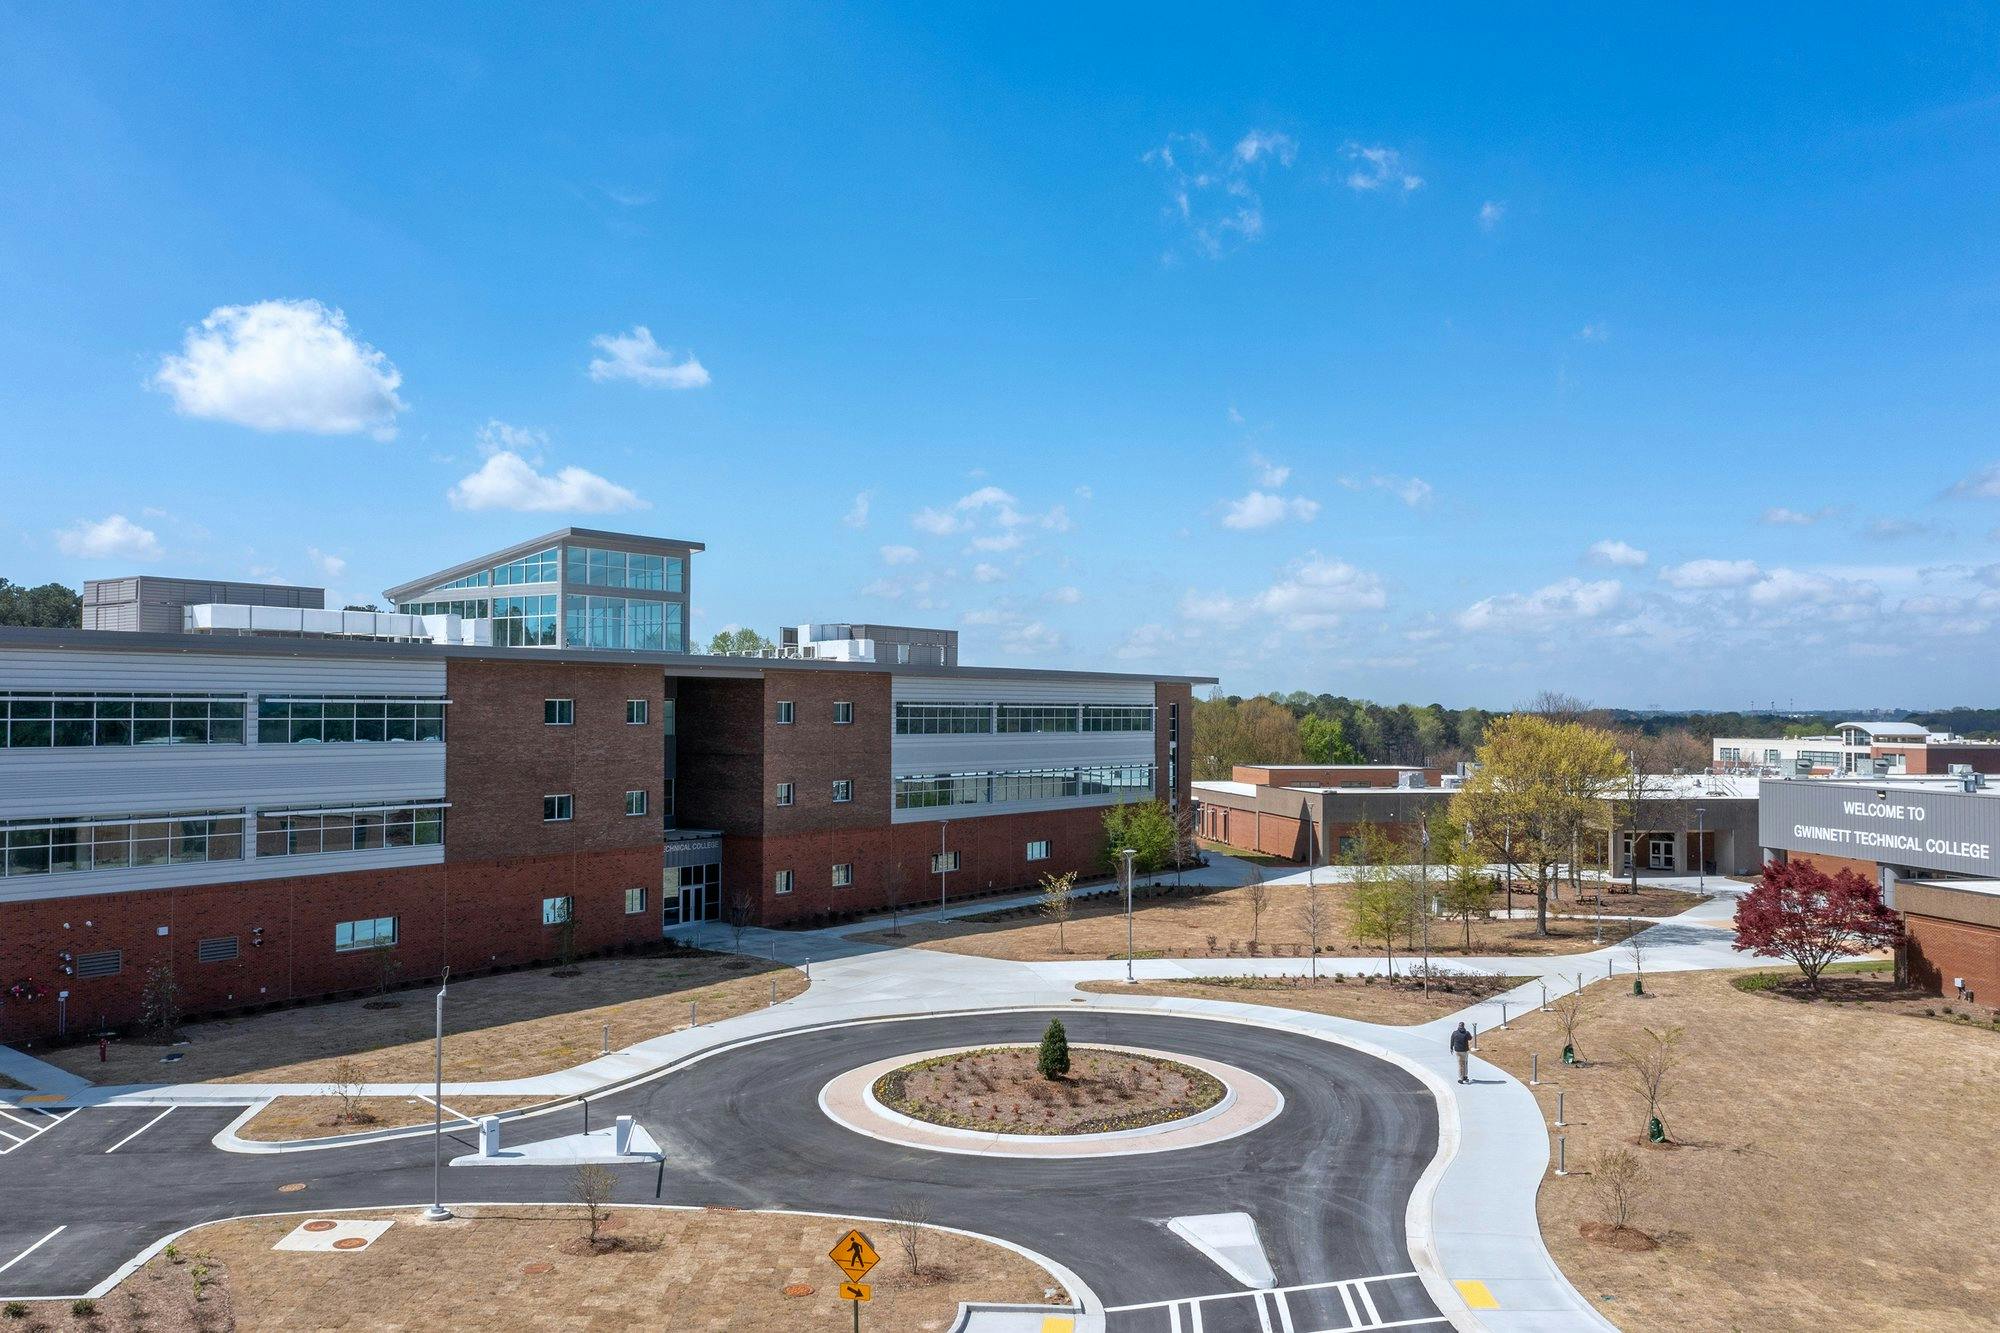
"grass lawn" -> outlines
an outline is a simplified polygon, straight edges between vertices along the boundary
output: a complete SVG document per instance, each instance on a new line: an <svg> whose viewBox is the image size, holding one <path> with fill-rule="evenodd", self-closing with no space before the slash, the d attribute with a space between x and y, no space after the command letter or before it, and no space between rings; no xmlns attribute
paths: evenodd
<svg viewBox="0 0 2000 1333"><path fill-rule="evenodd" d="M102 1299L95 1319L72 1316L68 1301L31 1304L37 1323L6 1321L13 1327L71 1330L148 1329L149 1333L212 1328L321 1330L533 1328L579 1330L847 1329L851 1313L836 1294L842 1276L825 1255L850 1224L866 1232L883 1258L867 1278L875 1297L864 1310L864 1326L875 1329L945 1330L964 1299L1041 1304L1055 1279L1013 1251L969 1238L926 1231L919 1245L924 1274L911 1277L894 1229L886 1224L718 1210L659 1210L614 1205L600 1237L616 1248L588 1253L578 1207L468 1209L463 1221L425 1225L415 1211L329 1214L333 1218L393 1217L395 1224L365 1249L345 1253L274 1251L272 1247L311 1214L215 1223L180 1239L175 1259L160 1255ZM208 1285L197 1315L192 1272L205 1268Z"/></svg>
<svg viewBox="0 0 2000 1333"><path fill-rule="evenodd" d="M1171 896L1138 901L1134 916L1135 949L1140 957L1241 957L1254 956L1307 958L1310 939L1299 917L1305 886L1267 884L1268 904L1253 928L1254 913L1249 888L1186 888ZM1122 895L1108 894L1078 899L1063 934L1067 949L1058 948L1058 930L1034 904L940 922L905 922L898 937L881 930L856 936L859 940L1020 961L1123 958L1127 941ZM1548 939L1535 937L1533 921L1491 920L1473 922L1470 954L1564 954L1598 948L1589 917L1552 920ZM1322 884L1321 890L1331 918L1320 939L1322 953L1380 954L1380 943L1360 940L1351 933L1351 885ZM1457 922L1433 921L1430 934L1433 955L1463 954L1464 928ZM1603 922L1603 943L1615 943L1635 928L1626 922Z"/></svg>
<svg viewBox="0 0 2000 1333"><path fill-rule="evenodd" d="M1278 857L1272 854L1235 847L1220 842L1197 838L1197 843L1202 849L1214 851L1258 866L1296 868L1304 865L1300 861Z"/></svg>
<svg viewBox="0 0 2000 1333"><path fill-rule="evenodd" d="M2000 1195L1992 1188L2000 1170L2000 1032L1941 1014L1928 1019L1884 971L1838 975L1840 999L1806 1003L1732 984L1745 973L1675 973L1648 977L1649 997L1633 997L1626 977L1589 987L1599 1016L1578 1032L1587 1067L1563 1069L1553 1015L1535 1014L1480 1037L1481 1055L1526 1080L1531 1052L1541 1053L1541 1103L1552 1120L1556 1091L1567 1091L1569 1177L1546 1177L1538 1202L1545 1239L1564 1271L1606 1316L1628 1331L1859 1328L1951 1330L1990 1326L2000 1303ZM1663 1116L1674 1147L1642 1147L1643 1106L1612 1062L1643 1028L1684 1027L1684 1065L1666 1093ZM1627 1147L1639 1157L1645 1186L1632 1222L1659 1246L1632 1253L1584 1239L1579 1228L1606 1217L1589 1165L1605 1147Z"/></svg>
<svg viewBox="0 0 2000 1333"><path fill-rule="evenodd" d="M533 1076L563 1069L598 1056L607 1022L613 1050L687 1025L691 999L703 1024L770 1004L774 979L780 1001L801 993L807 984L797 969L745 956L707 952L583 961L579 975L559 979L543 968L452 982L447 1000L443 1074L448 1082ZM351 1057L359 1081L428 1081L433 1077L433 991L426 988L392 993L395 1008L369 1008L376 1000L354 1000L188 1024L180 1062L161 1063L166 1048L136 1040L112 1043L108 1063L99 1063L94 1044L48 1052L43 1058L101 1084L180 1082L331 1082L338 1060Z"/></svg>
<svg viewBox="0 0 2000 1333"><path fill-rule="evenodd" d="M1319 984L1287 978L1215 977L1179 981L1091 982L1077 988L1092 993L1179 997L1263 1005L1395 1026L1418 1025L1454 1012L1480 999L1512 989L1525 979L1516 977L1452 978L1449 992L1434 984L1427 997L1421 987L1377 979L1348 978L1336 981L1334 971L1323 963Z"/></svg>

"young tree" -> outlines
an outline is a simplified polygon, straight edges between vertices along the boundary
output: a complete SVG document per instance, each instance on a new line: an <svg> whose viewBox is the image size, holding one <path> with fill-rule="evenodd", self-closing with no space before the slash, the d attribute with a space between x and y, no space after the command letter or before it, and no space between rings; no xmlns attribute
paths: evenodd
<svg viewBox="0 0 2000 1333"><path fill-rule="evenodd" d="M1072 914L1074 903L1072 892L1077 877L1074 871L1060 874L1044 873L1040 879L1041 912L1056 925L1058 930L1058 952L1066 953L1065 925Z"/></svg>
<svg viewBox="0 0 2000 1333"><path fill-rule="evenodd" d="M1494 720L1478 753L1481 766L1452 799L1452 818L1461 825L1475 830L1486 847L1504 846L1512 862L1527 865L1533 876L1537 910L1537 935L1547 936L1550 892L1578 842L1601 826L1608 794L1626 771L1626 760L1607 733L1577 721L1560 720L1529 713Z"/></svg>
<svg viewBox="0 0 2000 1333"><path fill-rule="evenodd" d="M1583 1056L1578 1040L1579 1029L1594 1016L1595 1004L1588 992L1578 989L1558 996L1549 1002L1549 1008L1554 1014L1563 1039L1562 1057L1565 1063L1574 1064L1582 1062Z"/></svg>
<svg viewBox="0 0 2000 1333"><path fill-rule="evenodd" d="M1625 942L1625 946L1631 957L1634 971L1632 989L1633 995L1644 995L1644 958L1648 945L1644 938L1648 926L1634 931Z"/></svg>
<svg viewBox="0 0 2000 1333"><path fill-rule="evenodd" d="M164 1044L174 1042L179 1036L183 1016L182 993L171 963L155 963L147 969L141 996L142 1021L148 1034L153 1040Z"/></svg>
<svg viewBox="0 0 2000 1333"><path fill-rule="evenodd" d="M1645 1183L1639 1158L1627 1148L1609 1149L1598 1155L1589 1167L1590 1180L1600 1194L1614 1228L1621 1231L1627 1229L1634 1206L1643 1193Z"/></svg>
<svg viewBox="0 0 2000 1333"><path fill-rule="evenodd" d="M1362 939L1380 944L1384 949L1388 970L1393 977L1395 941L1404 928L1411 909L1407 885L1389 869L1379 865L1359 866L1351 901L1355 932Z"/></svg>
<svg viewBox="0 0 2000 1333"><path fill-rule="evenodd" d="M1298 736L1305 763L1326 765L1359 764L1363 762L1361 754L1346 737L1344 727L1340 719L1308 714L1298 720Z"/></svg>
<svg viewBox="0 0 2000 1333"><path fill-rule="evenodd" d="M1125 802L1106 809L1101 822L1106 836L1103 851L1104 863L1115 871L1121 865L1120 849L1134 849L1134 875L1149 874L1170 864L1178 841L1173 818L1163 801Z"/></svg>
<svg viewBox="0 0 2000 1333"><path fill-rule="evenodd" d="M1263 912L1268 908L1270 897L1270 887L1259 868L1253 864L1246 873L1243 885L1246 899L1251 910L1253 919L1250 939L1253 944L1258 943Z"/></svg>
<svg viewBox="0 0 2000 1333"><path fill-rule="evenodd" d="M555 910L556 916L553 923L556 927L558 963L554 976L570 976L576 974L576 926L573 897L565 896L558 899Z"/></svg>
<svg viewBox="0 0 2000 1333"><path fill-rule="evenodd" d="M1435 889L1441 915L1462 922L1462 952L1471 953L1470 927L1474 918L1489 915L1493 890L1484 873L1484 864L1468 842L1460 839L1441 849L1437 841L1433 840L1433 851L1443 853L1443 874Z"/></svg>
<svg viewBox="0 0 2000 1333"><path fill-rule="evenodd" d="M1331 911L1325 889L1310 874L1299 901L1299 919L1307 934L1311 954L1310 971L1313 984L1317 984L1317 960L1322 934L1331 922Z"/></svg>
<svg viewBox="0 0 2000 1333"><path fill-rule="evenodd" d="M334 1121L335 1125L368 1123L376 1117L361 1108L360 1095L363 1082L359 1065L350 1056L337 1059L331 1071L326 1093L337 1101L338 1109Z"/></svg>
<svg viewBox="0 0 2000 1333"><path fill-rule="evenodd" d="M743 935L751 921L754 910L754 905L748 893L739 888L731 896L728 907L728 920L732 934L732 951L740 953L742 949Z"/></svg>
<svg viewBox="0 0 2000 1333"><path fill-rule="evenodd" d="M906 1271L912 1278L922 1278L926 1270L924 1243L929 1238L930 1204L927 1199L913 1195L903 1195L891 1204L891 1224L904 1258Z"/></svg>
<svg viewBox="0 0 2000 1333"><path fill-rule="evenodd" d="M1070 1071L1071 1063L1066 1031L1060 1019L1052 1019L1044 1033L1039 1046L1037 1061L1038 1071L1044 1079L1053 1081L1066 1077Z"/></svg>
<svg viewBox="0 0 2000 1333"><path fill-rule="evenodd" d="M1735 915L1735 948L1762 957L1786 957L1797 965L1812 992L1818 993L1820 973L1835 959L1895 946L1902 939L1902 927L1895 913L1883 904L1879 887L1846 868L1830 877L1807 860L1766 863L1756 887L1739 901Z"/></svg>
<svg viewBox="0 0 2000 1333"><path fill-rule="evenodd" d="M1646 1132L1652 1142L1665 1142L1666 1134L1660 1113L1664 1099L1681 1062L1680 1045L1684 1035L1683 1027L1675 1026L1663 1030L1641 1029L1641 1040L1632 1046L1619 1048L1619 1068L1624 1072L1627 1085L1640 1095L1646 1106Z"/></svg>
<svg viewBox="0 0 2000 1333"><path fill-rule="evenodd" d="M607 1212L606 1206L613 1195L615 1182L610 1172L600 1165L586 1164L577 1168L571 1177L569 1191L571 1200L583 1208L587 1227L587 1243L592 1252L598 1247L598 1232Z"/></svg>

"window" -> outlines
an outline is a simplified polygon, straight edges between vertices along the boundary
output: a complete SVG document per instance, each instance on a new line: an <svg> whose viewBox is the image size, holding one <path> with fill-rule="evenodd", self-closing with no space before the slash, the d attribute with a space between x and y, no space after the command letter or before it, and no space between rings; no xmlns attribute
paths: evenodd
<svg viewBox="0 0 2000 1333"><path fill-rule="evenodd" d="M852 780L837 780L832 783L832 800L836 803L846 803L852 801Z"/></svg>
<svg viewBox="0 0 2000 1333"><path fill-rule="evenodd" d="M997 730L1002 733L1028 733L1073 732L1079 730L1078 707L1070 705L1023 705L1001 704L997 706Z"/></svg>
<svg viewBox="0 0 2000 1333"><path fill-rule="evenodd" d="M1775 766L1781 763L1781 752L1776 749L1766 749L1764 753L1766 764Z"/></svg>
<svg viewBox="0 0 2000 1333"><path fill-rule="evenodd" d="M550 794L543 797L543 822L566 822L573 818L573 803L571 794Z"/></svg>
<svg viewBox="0 0 2000 1333"><path fill-rule="evenodd" d="M245 700L243 696L13 691L0 693L0 748L124 747L187 744L241 744L244 739Z"/></svg>
<svg viewBox="0 0 2000 1333"><path fill-rule="evenodd" d="M394 916L337 923L335 930L335 950L344 952L394 946L398 940L398 920Z"/></svg>
<svg viewBox="0 0 2000 1333"><path fill-rule="evenodd" d="M258 699L258 739L260 744L317 744L321 743L443 741L445 701L438 699L399 698L388 696L332 696L314 697L265 695Z"/></svg>
<svg viewBox="0 0 2000 1333"><path fill-rule="evenodd" d="M558 597L554 594L495 597L492 602L493 634L495 644L511 646L553 646L557 644Z"/></svg>
<svg viewBox="0 0 2000 1333"><path fill-rule="evenodd" d="M1050 859L1050 843L1044 839L1027 842L1025 859L1029 861L1040 861Z"/></svg>
<svg viewBox="0 0 2000 1333"><path fill-rule="evenodd" d="M598 586L677 592L682 590L682 562L675 557L572 546L567 549L569 582Z"/></svg>
<svg viewBox="0 0 2000 1333"><path fill-rule="evenodd" d="M778 701L775 706L775 722L780 725L791 725L795 719L795 705L793 701Z"/></svg>
<svg viewBox="0 0 2000 1333"><path fill-rule="evenodd" d="M1338 855L1343 859L1352 857L1356 854L1359 848L1358 840L1352 836L1339 836L1338 841Z"/></svg>
<svg viewBox="0 0 2000 1333"><path fill-rule="evenodd" d="M545 725L554 726L570 726L574 724L574 700L566 698L545 699L544 716Z"/></svg>
<svg viewBox="0 0 2000 1333"><path fill-rule="evenodd" d="M237 936L230 936L198 940L197 963L214 963L236 959L239 955L239 942Z"/></svg>
<svg viewBox="0 0 2000 1333"><path fill-rule="evenodd" d="M1741 754L1740 747L1721 747L1719 751L1719 758L1726 762L1740 762Z"/></svg>
<svg viewBox="0 0 2000 1333"><path fill-rule="evenodd" d="M556 548L549 548L494 569L492 581L495 585L507 585L557 582L558 562Z"/></svg>
<svg viewBox="0 0 2000 1333"><path fill-rule="evenodd" d="M851 863L837 863L832 866L831 884L836 888L850 887L853 882L853 867Z"/></svg>
<svg viewBox="0 0 2000 1333"><path fill-rule="evenodd" d="M665 735L672 736L676 734L676 699L665 699L663 703L663 731Z"/></svg>
<svg viewBox="0 0 2000 1333"><path fill-rule="evenodd" d="M647 891L644 886L628 888L624 891L624 912L628 915L642 914L646 910L647 902Z"/></svg>
<svg viewBox="0 0 2000 1333"><path fill-rule="evenodd" d="M626 721L628 725L643 726L647 724L649 719L649 701L645 699L631 699L626 701Z"/></svg>
<svg viewBox="0 0 2000 1333"><path fill-rule="evenodd" d="M256 825L257 854L260 858L442 845L444 813L443 804L404 802L361 807L339 806L259 812Z"/></svg>
<svg viewBox="0 0 2000 1333"><path fill-rule="evenodd" d="M774 877L774 893L778 895L789 895L793 890L794 879L792 870L776 870Z"/></svg>
<svg viewBox="0 0 2000 1333"><path fill-rule="evenodd" d="M75 975L79 980L114 976L122 971L122 950L110 950L77 955L75 962Z"/></svg>
<svg viewBox="0 0 2000 1333"><path fill-rule="evenodd" d="M895 707L895 732L902 735L977 734L991 733L994 729L992 705L968 703L898 703Z"/></svg>
<svg viewBox="0 0 2000 1333"><path fill-rule="evenodd" d="M670 819L675 815L675 779L669 778L663 781L663 800L662 817Z"/></svg>
<svg viewBox="0 0 2000 1333"><path fill-rule="evenodd" d="M643 789L626 791L624 801L625 813L628 817L633 816L644 816L648 811L648 792Z"/></svg>
<svg viewBox="0 0 2000 1333"><path fill-rule="evenodd" d="M1121 799L1138 797L1153 790L1154 766L1137 764L947 774L899 776L893 779L893 801L897 809L933 808L957 805L1057 800L1109 796Z"/></svg>
<svg viewBox="0 0 2000 1333"><path fill-rule="evenodd" d="M542 901L542 923L546 926L568 924L572 919L572 899L568 896L545 897Z"/></svg>
<svg viewBox="0 0 2000 1333"><path fill-rule="evenodd" d="M489 571L481 570L475 573L437 586L433 591L444 591L468 588L485 587L490 585L491 579Z"/></svg>
<svg viewBox="0 0 2000 1333"><path fill-rule="evenodd" d="M423 616L455 614L468 619L479 619L488 617L488 599L440 600L400 603L396 604L398 611L404 614Z"/></svg>
<svg viewBox="0 0 2000 1333"><path fill-rule="evenodd" d="M835 725L850 725L853 720L853 703L849 701L836 701L833 705L833 721Z"/></svg>
<svg viewBox="0 0 2000 1333"><path fill-rule="evenodd" d="M1119 706L1087 705L1083 707L1082 728L1084 732L1152 732L1155 725L1155 709L1150 706Z"/></svg>
<svg viewBox="0 0 2000 1333"><path fill-rule="evenodd" d="M564 600L564 642L566 646L654 651L681 651L681 603L566 593Z"/></svg>
<svg viewBox="0 0 2000 1333"><path fill-rule="evenodd" d="M243 812L230 811L111 816L87 819L40 819L0 822L0 875L10 877L237 859L243 856Z"/></svg>
<svg viewBox="0 0 2000 1333"><path fill-rule="evenodd" d="M940 853L934 853L931 857L931 873L937 874L958 871L960 862L960 853L955 851Z"/></svg>
<svg viewBox="0 0 2000 1333"><path fill-rule="evenodd" d="M775 803L779 806L791 806L794 802L794 785L788 782L777 784L775 792Z"/></svg>
<svg viewBox="0 0 2000 1333"><path fill-rule="evenodd" d="M897 643L895 647L895 662L900 665L907 665L910 661L910 645L906 643Z"/></svg>

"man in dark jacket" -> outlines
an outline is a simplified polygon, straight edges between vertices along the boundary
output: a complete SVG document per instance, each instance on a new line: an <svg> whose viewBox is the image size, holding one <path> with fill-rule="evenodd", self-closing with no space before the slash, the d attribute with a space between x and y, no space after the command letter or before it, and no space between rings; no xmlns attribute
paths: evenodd
<svg viewBox="0 0 2000 1333"><path fill-rule="evenodd" d="M1461 1021L1450 1035L1450 1049L1455 1054L1458 1070L1458 1083L1469 1084L1469 1054L1471 1047L1471 1035L1465 1023Z"/></svg>

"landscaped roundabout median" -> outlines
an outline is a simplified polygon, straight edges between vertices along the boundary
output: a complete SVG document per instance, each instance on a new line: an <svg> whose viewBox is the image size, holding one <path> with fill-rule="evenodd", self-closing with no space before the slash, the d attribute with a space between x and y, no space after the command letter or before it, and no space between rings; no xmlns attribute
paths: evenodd
<svg viewBox="0 0 2000 1333"><path fill-rule="evenodd" d="M1039 1070L1037 1047L1001 1046L965 1050L909 1062L878 1077L870 1090L877 1103L903 1115L935 1125L993 1133L1039 1135L1082 1135L1139 1129L1183 1120L1218 1105L1228 1093L1223 1081L1182 1061L1116 1048L1081 1048L1067 1055L1068 1070L1051 1077Z"/></svg>

